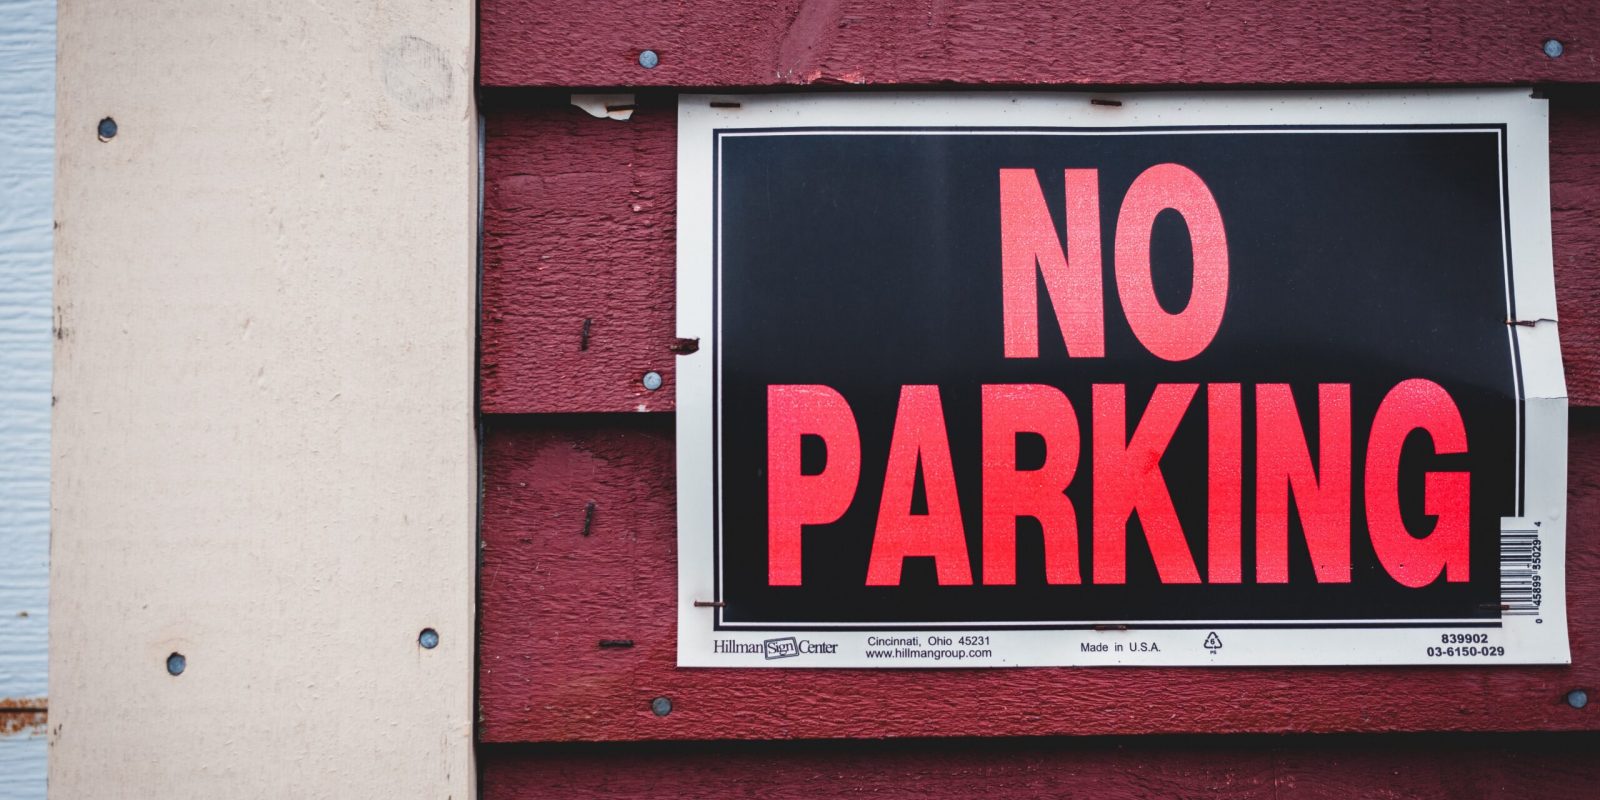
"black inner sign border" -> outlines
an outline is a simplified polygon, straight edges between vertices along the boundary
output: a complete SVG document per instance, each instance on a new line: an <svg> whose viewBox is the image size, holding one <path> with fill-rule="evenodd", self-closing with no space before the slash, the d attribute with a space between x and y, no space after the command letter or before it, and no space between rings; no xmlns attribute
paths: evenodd
<svg viewBox="0 0 1600 800"><path fill-rule="evenodd" d="M722 562L721 367L721 183L722 141L725 136L824 134L828 135L915 134L934 135L1013 134L1086 134L1199 133L1261 134L1466 131L1496 132L1500 158L1499 171L1503 273L1508 315L1506 323L1513 375L1516 451L1514 514L1525 514L1526 438L1525 396L1519 343L1513 322L1517 320L1510 236L1509 159L1505 123L1450 123L1438 124L1249 125L1093 127L1073 126L812 126L712 129L712 190L712 446L714 630L853 631L909 631L1093 630L1113 627L1126 630L1496 628L1504 626L1502 620L1363 621L1359 620L1269 621L1230 620L1166 622L1115 621L1095 622L902 622L802 623L776 622L729 623L723 620Z"/></svg>

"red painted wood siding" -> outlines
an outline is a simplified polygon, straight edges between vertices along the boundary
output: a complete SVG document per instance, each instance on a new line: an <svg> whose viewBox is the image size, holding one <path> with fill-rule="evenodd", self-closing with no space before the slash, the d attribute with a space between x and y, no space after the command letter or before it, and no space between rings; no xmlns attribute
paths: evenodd
<svg viewBox="0 0 1600 800"><path fill-rule="evenodd" d="M933 798L1073 798L1115 800L1217 797L1286 800L1352 800L1356 798L1558 800L1595 796L1594 756L1600 741L1587 735L1578 737L1526 736L1420 737L1262 737L971 741L789 744L781 747L714 743L689 746L634 746L529 748L489 746L479 755L484 797L490 800L757 797L772 800L854 797L918 800Z"/></svg>
<svg viewBox="0 0 1600 800"><path fill-rule="evenodd" d="M1429 4L1398 0L1159 0L1155 2L1062 2L1058 0L810 0L640 0L552 3L535 0L483 0L480 7L481 76L484 86L626 86L727 87L825 84L1050 85L1511 84L1600 81L1600 5L1588 0L1448 0ZM1544 56L1540 44L1554 36L1568 47L1560 60ZM661 65L647 71L636 60L644 48L658 52Z"/></svg>
<svg viewBox="0 0 1600 800"><path fill-rule="evenodd" d="M487 118L481 352L482 409L489 413L673 410L675 302L676 105L664 97L637 112L629 122L596 119L570 105L491 115ZM642 376L653 369L667 378L662 388L653 393L643 389Z"/></svg>
<svg viewBox="0 0 1600 800"><path fill-rule="evenodd" d="M671 411L674 407L675 257L676 110L673 96L644 97L631 122L596 119L569 105L519 108L490 114L487 123L482 341L482 409L488 413ZM1574 97L1553 101L1551 119L1552 220L1562 342L1573 404L1600 405L1600 107ZM654 370L666 379L661 391L647 392L641 377Z"/></svg>
<svg viewBox="0 0 1600 800"><path fill-rule="evenodd" d="M922 87L1273 87L1538 85L1550 91L1554 252L1567 380L1575 406L1600 406L1600 94L1600 4L1587 0L1405 2L1184 0L1149 3L1061 3L1054 0L785 1L623 0L554 4L522 0L481 0L480 63L487 119L481 385L485 427L480 663L481 764L485 797L729 796L807 797L867 791L886 796L1061 795L1116 798L1215 794L1250 797L1589 797L1595 735L1395 738L1393 731L1600 731L1600 704L1575 710L1563 698L1576 688L1600 693L1600 411L1573 412L1568 572L1574 665L1536 668L1076 669L877 671L676 670L676 544L672 414L674 404L675 90L871 84ZM1260 734L1354 732L1385 735L1231 737L816 743L796 739L1224 733ZM565 104L571 87L648 87L631 122L594 119ZM780 739L777 743L639 744L639 740ZM1550 37L1566 46L1559 60L1540 51ZM647 47L662 59L653 71L637 64ZM649 711L658 696L674 703L664 718ZM666 379L655 393L641 383L650 370ZM633 641L629 648L600 648L600 639Z"/></svg>
<svg viewBox="0 0 1600 800"><path fill-rule="evenodd" d="M675 665L676 559L674 440L669 418L648 415L602 418L511 418L492 420L485 445L480 616L480 737L487 742L670 739L759 739L1086 734L1600 730L1600 556L1600 412L1581 412L1571 426L1568 576L1572 666L1466 668L1462 667L1153 669L823 670L676 669ZM1571 688L1587 689L1598 702L1580 712L1563 700ZM655 697L669 698L674 710L660 718L649 707ZM631 639L631 649L601 648L600 639ZM596 508L584 536L587 504Z"/></svg>
<svg viewBox="0 0 1600 800"><path fill-rule="evenodd" d="M1560 337L1570 401L1573 405L1600 406L1600 103L1558 102L1552 105L1550 135L1552 226Z"/></svg>

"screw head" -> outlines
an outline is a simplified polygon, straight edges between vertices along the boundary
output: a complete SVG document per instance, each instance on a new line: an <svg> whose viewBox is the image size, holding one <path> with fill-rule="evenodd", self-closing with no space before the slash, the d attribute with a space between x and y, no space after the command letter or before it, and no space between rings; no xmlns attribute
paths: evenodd
<svg viewBox="0 0 1600 800"><path fill-rule="evenodd" d="M654 50L643 50L638 57L638 62L644 69L653 69L659 65L659 56Z"/></svg>
<svg viewBox="0 0 1600 800"><path fill-rule="evenodd" d="M650 371L643 376L642 381L645 388L649 391L657 391L663 386L663 378L658 372Z"/></svg>
<svg viewBox="0 0 1600 800"><path fill-rule="evenodd" d="M1583 709L1588 703L1589 699L1586 691L1581 689L1575 689L1568 692L1566 696L1566 701L1568 705L1575 709Z"/></svg>
<svg viewBox="0 0 1600 800"><path fill-rule="evenodd" d="M425 628L420 633L418 639L419 645L425 649L434 649L439 643L439 635L435 629L429 628Z"/></svg>
<svg viewBox="0 0 1600 800"><path fill-rule="evenodd" d="M98 138L102 141L108 141L116 136L118 129L117 123L110 117L106 117L99 121L97 128L97 132Z"/></svg>
<svg viewBox="0 0 1600 800"><path fill-rule="evenodd" d="M186 668L186 657L180 653L173 652L166 658L166 668L170 675L177 676L181 674Z"/></svg>
<svg viewBox="0 0 1600 800"><path fill-rule="evenodd" d="M651 709L654 714L659 717L664 717L671 713L672 709L672 704L669 698L663 696L654 698L651 702Z"/></svg>
<svg viewBox="0 0 1600 800"><path fill-rule="evenodd" d="M1552 38L1545 41L1542 46L1542 50L1545 55L1552 59L1559 58L1564 54L1564 45L1560 40Z"/></svg>

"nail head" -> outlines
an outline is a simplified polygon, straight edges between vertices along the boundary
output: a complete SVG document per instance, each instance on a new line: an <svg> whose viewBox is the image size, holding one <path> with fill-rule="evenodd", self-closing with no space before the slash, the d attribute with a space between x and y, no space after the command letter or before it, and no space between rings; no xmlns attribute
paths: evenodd
<svg viewBox="0 0 1600 800"><path fill-rule="evenodd" d="M646 69L654 69L659 63L659 56L654 50L644 50L639 54L638 63Z"/></svg>
<svg viewBox="0 0 1600 800"><path fill-rule="evenodd" d="M97 128L97 132L98 138L102 141L107 141L113 138L117 135L118 127L114 119L107 117L99 121Z"/></svg>
<svg viewBox="0 0 1600 800"><path fill-rule="evenodd" d="M425 649L432 649L438 646L439 640L439 635L436 630L429 628L425 628L421 632L418 638L419 645Z"/></svg>
<svg viewBox="0 0 1600 800"><path fill-rule="evenodd" d="M1552 38L1545 41L1542 46L1542 50L1546 56L1553 59L1561 57L1564 53L1564 45L1560 40Z"/></svg>
<svg viewBox="0 0 1600 800"><path fill-rule="evenodd" d="M166 668L170 675L177 676L184 672L186 668L186 657L180 653L173 652L166 658Z"/></svg>
<svg viewBox="0 0 1600 800"><path fill-rule="evenodd" d="M672 704L669 698L662 696L653 699L651 703L651 709L654 714L659 717L664 717L671 713L672 709Z"/></svg>
<svg viewBox="0 0 1600 800"><path fill-rule="evenodd" d="M642 380L645 388L650 391L655 391L661 389L663 382L663 378L658 372L653 371L645 373Z"/></svg>
<svg viewBox="0 0 1600 800"><path fill-rule="evenodd" d="M1566 700L1569 706L1575 709L1583 709L1588 703L1589 699L1586 691L1581 689L1574 689L1566 694Z"/></svg>

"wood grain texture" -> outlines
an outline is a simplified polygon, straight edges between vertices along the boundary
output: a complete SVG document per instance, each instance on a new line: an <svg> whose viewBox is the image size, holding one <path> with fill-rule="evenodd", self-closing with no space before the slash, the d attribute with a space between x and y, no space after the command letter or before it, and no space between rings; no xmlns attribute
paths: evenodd
<svg viewBox="0 0 1600 800"><path fill-rule="evenodd" d="M673 405L674 343L676 112L673 103L659 103L637 110L629 123L594 118L570 105L488 117L486 150L481 335L481 407L488 413L672 410ZM659 391L646 391L641 380L649 370L664 376Z"/></svg>
<svg viewBox="0 0 1600 800"><path fill-rule="evenodd" d="M1560 334L1570 401L1575 405L1600 406L1600 103L1592 97L1590 102L1573 101L1553 105L1550 130L1552 230Z"/></svg>
<svg viewBox="0 0 1600 800"><path fill-rule="evenodd" d="M1570 688L1600 690L1600 531L1600 413L1577 413L1572 427L1567 575L1573 666L1472 668L1453 667L1234 669L749 670L675 668L676 537L673 435L668 417L650 416L491 419L485 444L479 669L480 735L483 742L1215 733L1600 730L1600 703L1576 711L1563 701ZM667 696L674 708L665 718L651 714L650 702ZM631 639L630 648L601 648L600 639ZM595 507L585 536L586 507Z"/></svg>
<svg viewBox="0 0 1600 800"><path fill-rule="evenodd" d="M50 414L51 410L53 154L55 87L55 0L9 1L0 17L0 122L0 310L0 797L28 800L45 797L47 740L44 730L47 685L48 593L50 522Z"/></svg>
<svg viewBox="0 0 1600 800"><path fill-rule="evenodd" d="M644 97L630 122L595 119L570 105L499 112L488 117L481 355L482 409L488 413L671 411L674 403L675 255L675 109L671 96ZM1600 406L1600 223L1600 108L1592 97L1571 95L1552 101L1551 154L1554 249L1563 346L1572 403ZM665 378L661 391L645 391L641 376L654 369ZM587 350L583 340L584 320L590 320Z"/></svg>
<svg viewBox="0 0 1600 800"><path fill-rule="evenodd" d="M13 735L0 736L0 796L17 800L43 800L46 796L47 766L47 737L42 730L30 725Z"/></svg>
<svg viewBox="0 0 1600 800"><path fill-rule="evenodd" d="M1262 737L971 741L880 743L785 743L761 745L718 743L673 746L529 747L489 746L480 755L483 800L532 800L536 798L759 797L773 800L868 796L882 798L1058 797L1097 800L1215 797L1290 800L1346 800L1363 797L1439 800L1469 798L1578 798L1593 796L1593 754L1600 743L1590 734L1558 736Z"/></svg>
<svg viewBox="0 0 1600 800"><path fill-rule="evenodd" d="M529 0L485 0L480 5L481 83L486 86L622 86L745 87L826 84L1198 85L1367 84L1503 84L1600 80L1600 7L1588 0L1530 0L1509 5L1495 0L1453 0L1425 5L1399 0L1298 0L1269 4L1246 0L1163 0L1151 3L1056 2L1052 0L810 0L684 0L672 3L626 0L550 4ZM1566 55L1554 60L1543 54L1540 44L1552 36L1566 44ZM647 48L659 53L659 67L641 68L637 55Z"/></svg>

